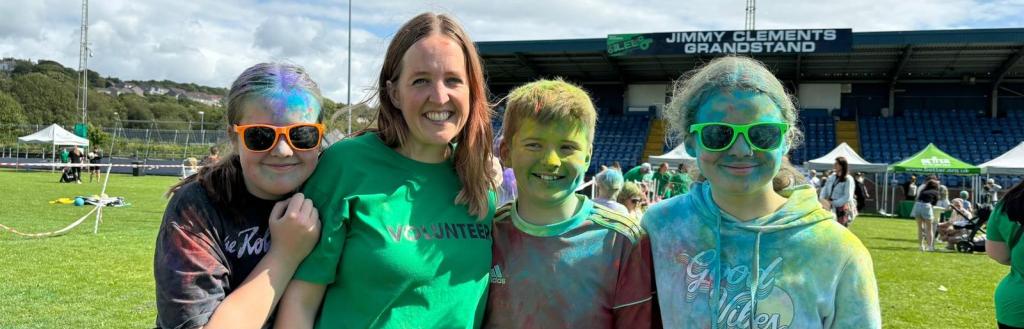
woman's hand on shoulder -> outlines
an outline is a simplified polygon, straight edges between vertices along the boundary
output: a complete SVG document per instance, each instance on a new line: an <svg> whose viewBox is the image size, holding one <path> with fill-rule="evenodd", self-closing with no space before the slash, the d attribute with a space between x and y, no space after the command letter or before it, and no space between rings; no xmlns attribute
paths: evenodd
<svg viewBox="0 0 1024 329"><path fill-rule="evenodd" d="M269 228L271 235L271 246L270 255L292 261L296 264L306 257L316 244L320 236L321 223L317 209L313 206L312 201L308 199L301 193L296 193L291 198L280 201L275 205L270 215Z"/></svg>

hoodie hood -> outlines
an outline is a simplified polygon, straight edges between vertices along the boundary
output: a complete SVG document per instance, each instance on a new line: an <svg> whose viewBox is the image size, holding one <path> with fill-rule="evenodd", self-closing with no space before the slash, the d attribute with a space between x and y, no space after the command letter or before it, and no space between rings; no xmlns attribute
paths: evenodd
<svg viewBox="0 0 1024 329"><path fill-rule="evenodd" d="M710 184L703 182L697 184L688 196L692 198L693 203L701 214L700 218L704 221L706 225L724 230L743 230L752 232L771 233L796 227L811 225L816 223L835 218L832 213L822 208L818 202L816 190L809 184L792 186L778 193L787 199L786 203L777 211L768 215L745 222L739 220L721 210L713 200Z"/></svg>

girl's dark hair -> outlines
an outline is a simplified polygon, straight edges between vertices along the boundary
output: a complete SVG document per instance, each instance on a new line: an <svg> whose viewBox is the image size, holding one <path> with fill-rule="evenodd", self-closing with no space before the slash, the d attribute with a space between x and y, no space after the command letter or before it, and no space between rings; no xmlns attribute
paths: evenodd
<svg viewBox="0 0 1024 329"><path fill-rule="evenodd" d="M848 174L848 160L844 157L840 156L835 159L835 162L840 165L840 170L837 174L836 181L845 182Z"/></svg>
<svg viewBox="0 0 1024 329"><path fill-rule="evenodd" d="M1000 202L1002 203L1002 212L1006 214L1009 219L1022 225L1024 225L1024 181L1019 182L1009 190Z"/></svg>
<svg viewBox="0 0 1024 329"><path fill-rule="evenodd" d="M260 63L248 68L239 75L233 83L227 97L227 109L226 113L228 138L233 143L237 143L237 134L233 129L235 124L239 123L244 116L244 109L247 101L283 92L298 91L305 92L309 103L315 103L319 113L317 119L318 123L323 121L322 98L318 85L309 76L301 66L279 63ZM228 156L223 157L216 163L200 168L199 172L183 180L171 187L165 196L170 196L187 183L197 181L206 191L208 197L213 203L223 206L230 204L237 197L236 192L245 189L239 155L231 151Z"/></svg>

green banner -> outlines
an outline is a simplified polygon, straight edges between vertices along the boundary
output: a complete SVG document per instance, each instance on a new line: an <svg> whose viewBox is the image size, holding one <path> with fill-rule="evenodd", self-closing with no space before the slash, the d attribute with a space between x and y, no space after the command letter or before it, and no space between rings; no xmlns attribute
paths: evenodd
<svg viewBox="0 0 1024 329"><path fill-rule="evenodd" d="M892 165L893 171L898 172L925 173L965 175L975 175L980 173L980 168L953 157L938 148L934 144L930 144L921 151L907 159Z"/></svg>
<svg viewBox="0 0 1024 329"><path fill-rule="evenodd" d="M80 137L84 138L88 138L88 127L86 124L82 123L76 123L74 127L74 134Z"/></svg>

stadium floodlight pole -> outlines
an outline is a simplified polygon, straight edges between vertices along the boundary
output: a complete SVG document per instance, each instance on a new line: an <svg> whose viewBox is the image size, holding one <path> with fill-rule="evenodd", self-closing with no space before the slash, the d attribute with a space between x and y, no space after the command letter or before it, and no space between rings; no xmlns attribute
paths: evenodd
<svg viewBox="0 0 1024 329"><path fill-rule="evenodd" d="M346 85L347 89L347 97L346 106L349 107L348 116L348 130L347 134L351 134L352 130L352 120L351 97L351 66L352 62L351 51L351 45L352 31L351 27L352 23L352 0L348 0L348 50L347 77L347 81Z"/></svg>
<svg viewBox="0 0 1024 329"><path fill-rule="evenodd" d="M87 63L87 59L89 55L88 42L87 33L88 35L88 0L82 0L82 13L81 22L80 49L79 78L81 83L78 102L82 113L82 124L86 124L87 108L88 74Z"/></svg>
<svg viewBox="0 0 1024 329"><path fill-rule="evenodd" d="M204 111L198 111L199 116L200 114L201 120L201 140L200 144L201 144L205 145L206 143L205 137L204 118Z"/></svg>
<svg viewBox="0 0 1024 329"><path fill-rule="evenodd" d="M117 126L121 124L119 115L118 111L113 113L115 115L116 123L113 133L113 137L112 137L110 142L110 146L107 152L108 152L110 161L112 161L114 140L116 139L117 133Z"/></svg>
<svg viewBox="0 0 1024 329"><path fill-rule="evenodd" d="M745 29L746 30L755 30L755 22L756 0L746 0L746 5Z"/></svg>

